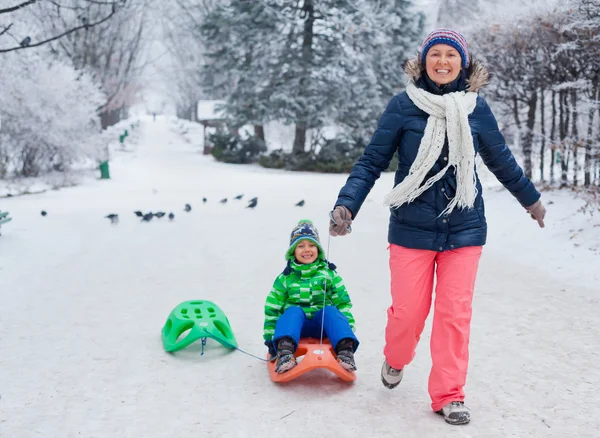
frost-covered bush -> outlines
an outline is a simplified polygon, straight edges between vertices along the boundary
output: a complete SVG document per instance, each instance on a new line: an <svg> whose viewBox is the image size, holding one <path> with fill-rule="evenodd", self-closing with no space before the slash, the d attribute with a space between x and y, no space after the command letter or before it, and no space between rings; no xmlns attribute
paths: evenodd
<svg viewBox="0 0 600 438"><path fill-rule="evenodd" d="M319 147L307 152L293 154L280 149L272 151L270 154L261 156L259 163L264 167L271 168L275 168L298 171L311 171L327 173L349 173L366 148L367 143L363 137L340 134L334 138L321 140ZM388 170L395 171L397 165L395 157Z"/></svg>
<svg viewBox="0 0 600 438"><path fill-rule="evenodd" d="M268 151L264 141L254 136L245 138L226 132L219 132L209 135L209 142L212 147L211 154L219 161L237 164L248 164L258 162L260 154Z"/></svg>
<svg viewBox="0 0 600 438"><path fill-rule="evenodd" d="M66 64L49 60L29 50L0 55L0 81L2 88L0 95L0 178L19 176L35 176L51 171L65 171L75 164L87 161L94 162L104 159L104 147L99 138L100 124L97 109L107 100L86 73L76 71Z"/></svg>

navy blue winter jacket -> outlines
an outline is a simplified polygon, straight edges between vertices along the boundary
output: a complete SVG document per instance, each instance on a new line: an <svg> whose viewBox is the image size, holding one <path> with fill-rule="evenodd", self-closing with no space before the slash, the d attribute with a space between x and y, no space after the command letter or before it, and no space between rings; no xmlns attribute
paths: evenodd
<svg viewBox="0 0 600 438"><path fill-rule="evenodd" d="M409 248L441 251L469 246L479 246L486 244L487 228L481 184L477 176L478 194L473 208L455 209L448 215L440 216L455 193L456 180L452 166L444 177L412 202L390 210L388 242ZM334 205L347 207L355 219L363 203L375 182L389 165L395 152L398 154L398 168L395 175L394 187L406 177L415 158L426 126L428 115L412 103L405 91L392 98L379 120L378 126L369 144L351 172ZM503 185L525 207L534 204L541 196L517 163L500 132L495 118L485 99L478 95L476 107L468 118L472 134L475 154L479 153L485 164ZM428 78L417 61L411 61L407 67L407 72L417 86L437 95L467 89L477 92L487 82L487 71L477 62L452 83L440 88ZM447 139L442 154L424 181L436 174L445 166L448 155Z"/></svg>

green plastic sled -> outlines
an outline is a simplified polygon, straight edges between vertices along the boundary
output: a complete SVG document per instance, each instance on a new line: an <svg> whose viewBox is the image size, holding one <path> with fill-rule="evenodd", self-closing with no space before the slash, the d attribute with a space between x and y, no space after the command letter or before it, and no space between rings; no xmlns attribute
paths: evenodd
<svg viewBox="0 0 600 438"><path fill-rule="evenodd" d="M201 338L212 338L228 348L235 349L238 345L227 317L224 313L217 305L212 302L204 300L185 301L174 308L169 316L162 330L162 338L164 349L168 352L174 352L182 349ZM186 336L179 339L182 334L189 330Z"/></svg>

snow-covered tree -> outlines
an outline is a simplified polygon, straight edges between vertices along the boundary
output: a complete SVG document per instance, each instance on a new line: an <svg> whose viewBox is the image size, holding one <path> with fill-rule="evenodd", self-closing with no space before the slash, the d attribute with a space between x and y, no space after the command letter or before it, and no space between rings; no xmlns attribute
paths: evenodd
<svg viewBox="0 0 600 438"><path fill-rule="evenodd" d="M71 165L87 159L97 160L105 159L103 145L98 143L98 134L100 130L97 108L105 101L105 97L89 75L75 71L72 67L61 62L50 61L45 57L30 51L4 54L0 66L0 77L2 84L2 93L0 93L0 114L2 121L0 132L0 178L15 176L35 176L51 170L62 171L68 170Z"/></svg>
<svg viewBox="0 0 600 438"><path fill-rule="evenodd" d="M163 42L169 52L171 62L159 69L166 81L175 104L178 116L190 120L196 120L197 103L200 99L215 98L212 89L207 93L203 86L202 66L206 62L205 49L205 40L201 37L200 28L203 17L217 4L217 0L176 0L175 2L162 5L161 12L161 22L163 38Z"/></svg>
<svg viewBox="0 0 600 438"><path fill-rule="evenodd" d="M411 1L381 0L375 6L372 1L360 0L350 2L337 0L285 2L274 0L262 0L258 2L233 1L218 7L203 22L204 35L210 42L208 53L210 61L205 66L206 77L212 80L211 87L225 90L230 113L238 109L242 119L261 121L277 119L296 126L293 153L301 153L305 150L307 130L334 123L344 125L353 130L363 130L366 125L372 125L392 91L401 84L402 62L407 56L407 50L413 51L420 37L423 20L421 15L413 11Z"/></svg>
<svg viewBox="0 0 600 438"><path fill-rule="evenodd" d="M215 98L226 100L225 111L234 127L249 124L254 125L256 135L264 141L264 131L263 124L275 118L270 99L273 91L272 84L274 76L279 75L277 54L284 50L284 42L278 34L279 29L277 23L279 17L274 10L256 2L246 2L234 1L227 5L218 4L205 16L199 29L204 42L205 58L202 73L202 81L204 90Z"/></svg>
<svg viewBox="0 0 600 438"><path fill-rule="evenodd" d="M38 47L53 41L58 40L81 30L88 30L109 21L124 2L120 1L72 0L66 0L59 3L51 0L3 0L0 4L0 54L9 52ZM52 29L38 25L39 19L46 21L52 15L60 16L60 22ZM94 17L89 16L86 11L93 7L97 12Z"/></svg>
<svg viewBox="0 0 600 438"><path fill-rule="evenodd" d="M58 59L69 61L76 70L83 70L90 73L95 80L100 83L107 96L107 101L101 106L102 126L105 127L115 123L125 116L126 109L131 104L140 88L139 77L143 68L142 55L149 40L144 36L148 17L148 9L152 4L152 0L130 0L120 3L112 19L95 27L78 30L52 43L52 48ZM97 20L102 13L103 2L71 0L78 7L70 13L77 13L89 20ZM63 26L65 12L59 7L46 14L42 23L53 31Z"/></svg>
<svg viewBox="0 0 600 438"><path fill-rule="evenodd" d="M570 176L573 185L579 185L582 168L581 152L585 151L583 170L584 176L584 185L589 186L593 179L593 169L600 129L595 119L598 110L599 68L598 61L588 55L598 51L600 42L597 36L600 28L600 14L595 15L600 8L596 1L553 4L544 9L534 9L517 19L507 20L481 20L485 24L477 33L473 49L477 56L484 58L493 75L492 83L486 92L509 110L512 123L517 129L526 172L531 175L534 156L539 160L539 174L543 180L549 170L550 182L554 181L554 169L556 164L560 165L561 185L568 185ZM547 167L545 157L550 152L550 162Z"/></svg>

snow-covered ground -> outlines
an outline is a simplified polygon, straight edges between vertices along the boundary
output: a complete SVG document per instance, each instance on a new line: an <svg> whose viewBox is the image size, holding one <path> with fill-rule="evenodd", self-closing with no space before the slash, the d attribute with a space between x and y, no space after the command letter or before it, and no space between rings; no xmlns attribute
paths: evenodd
<svg viewBox="0 0 600 438"><path fill-rule="evenodd" d="M472 330L470 371L466 391L474 421L466 427L451 427L430 411L426 388L429 365L428 324L414 362L406 369L405 380L395 391L386 390L379 381L386 308L389 304L386 231L388 214L381 201L393 182L391 173L382 176L367 200L348 237L331 239L330 254L351 293L361 346L357 354L358 380L351 386L326 373L308 374L284 386L271 383L265 363L209 340L202 357L199 342L173 355L163 352L160 331L172 308L185 299L214 300L227 314L241 348L258 356L266 354L262 341L263 303L274 279L283 268L289 233L300 218L312 218L327 246L327 214L347 176L289 172L218 163L176 133L175 124L162 117L142 119L139 142L132 152L113 151L110 180L92 180L82 186L26 196L0 199L0 210L9 210L14 221L3 226L0 241L0 437L158 437L181 436L218 437L297 436L342 437L600 437L600 408L598 403L600 322L600 223L576 213L578 201L565 193L544 193L548 205L547 228L539 229L507 192L488 187L485 194L490 232L477 283ZM133 210L175 212L176 218L140 222ZM244 209L248 198L258 196L257 209ZM120 224L111 225L104 215L118 212ZM303 208L293 206L300 198L307 201ZM183 212L184 203L192 204L192 212ZM243 193L242 201L231 199Z"/></svg>

